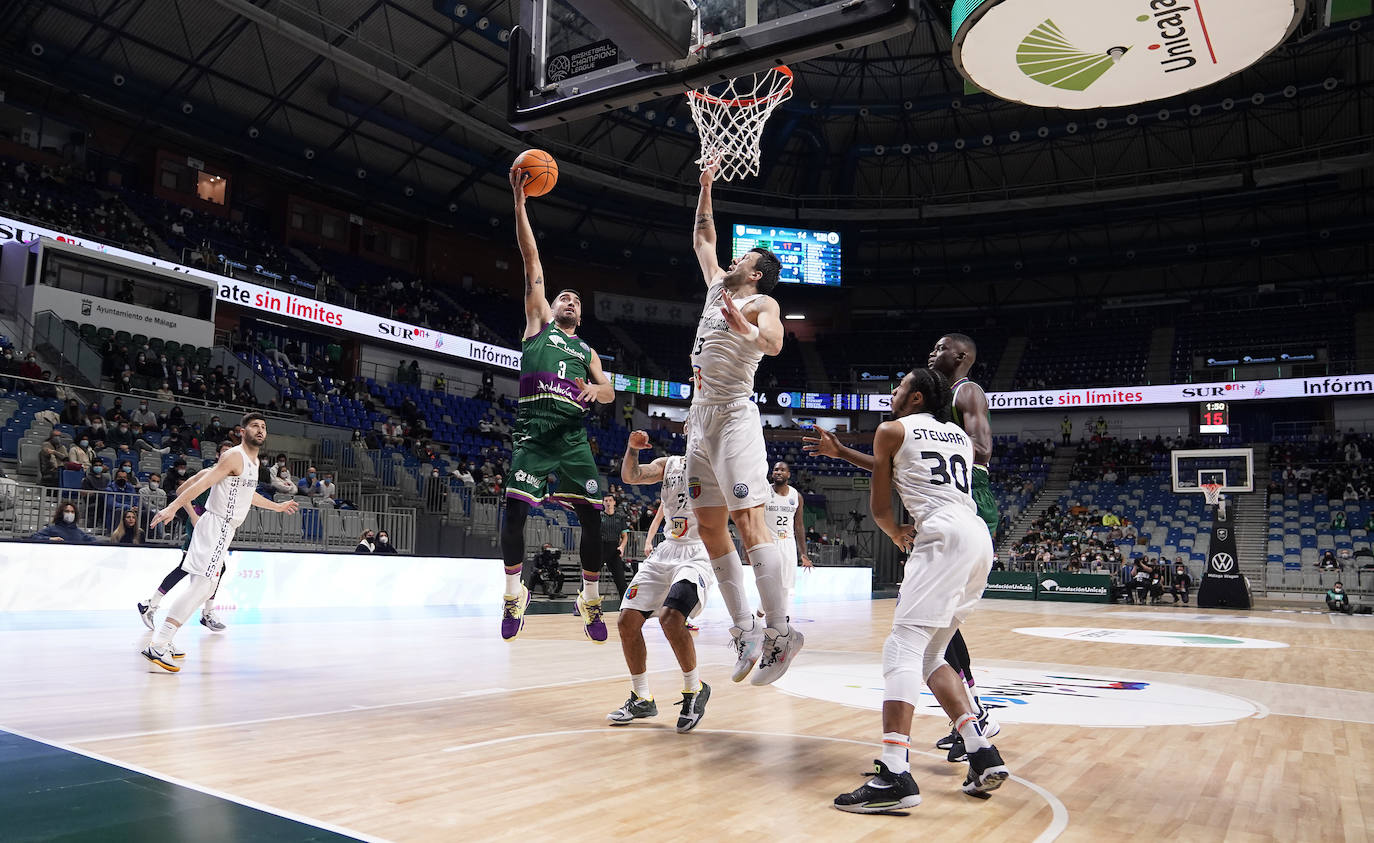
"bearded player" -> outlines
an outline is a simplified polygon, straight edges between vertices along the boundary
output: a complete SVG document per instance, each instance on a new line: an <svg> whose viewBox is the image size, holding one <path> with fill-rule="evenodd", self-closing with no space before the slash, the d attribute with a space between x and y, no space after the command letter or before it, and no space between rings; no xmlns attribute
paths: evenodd
<svg viewBox="0 0 1374 843"><path fill-rule="evenodd" d="M599 474L582 421L592 402L613 403L616 397L596 352L575 334L582 317L582 303L577 292L565 289L556 294L551 307L546 295L543 270L525 206L526 173L512 168L509 178L513 189L517 239L525 270L524 306L526 321L522 344L518 409L510 471L505 481L506 512L500 535L506 582L501 627L502 639L513 640L521 631L530 594L521 577L524 554L524 527L532 508L550 497L573 508L582 528L580 551L583 584L576 602L586 636L595 643L605 643L608 634L602 614L599 581L601 565L600 528L602 501ZM560 480L557 493L548 495L547 476L556 471Z"/></svg>

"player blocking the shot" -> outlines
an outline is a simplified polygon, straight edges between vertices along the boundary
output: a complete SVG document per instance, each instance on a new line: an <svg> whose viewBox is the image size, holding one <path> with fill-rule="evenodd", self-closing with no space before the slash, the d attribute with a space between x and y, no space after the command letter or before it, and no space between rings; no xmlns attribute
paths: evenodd
<svg viewBox="0 0 1374 843"><path fill-rule="evenodd" d="M964 740L969 768L962 790L978 797L998 788L1010 775L996 748L987 740L961 678L942 658L949 642L982 595L993 560L993 544L985 524L979 519L970 486L974 454L968 434L948 420L951 396L944 376L924 368L907 374L892 396L892 411L896 419L882 423L875 433L870 505L874 521L901 550L909 551L893 624L883 650L884 693L881 758L875 762L875 776L856 790L836 797L833 804L842 811L876 813L920 805L919 789L909 767L910 728L923 685L929 688ZM898 524L891 505L894 488L914 522Z"/></svg>
<svg viewBox="0 0 1374 843"><path fill-rule="evenodd" d="M500 534L506 582L501 625L502 639L513 640L523 627L530 594L521 577L525 549L524 526L532 509L548 497L547 475L557 471L560 485L552 498L572 507L582 528L580 555L583 582L576 603L586 637L595 643L606 643L607 629L602 615L599 580L602 565L600 538L602 499L599 475L583 421L591 402L612 403L616 396L595 351L575 334L582 317L582 303L576 291L561 290L551 304L546 296L543 269L525 206L527 173L512 168L510 178L514 196L517 239L525 270L524 306L525 316L519 383L519 401L510 471L505 481L506 513Z"/></svg>
<svg viewBox="0 0 1374 843"><path fill-rule="evenodd" d="M612 724L621 725L657 715L657 707L649 688L647 677L647 654L642 628L648 617L658 614L661 627L674 652L683 674L683 697L676 727L681 734L693 730L701 720L712 688L699 680L696 651L686 620L701 613L714 578L709 555L698 534L698 528L689 503L686 461L682 456L659 457L647 465L640 465L638 452L651 446L646 432L633 431L630 436L622 464L621 477L626 484L643 485L661 482L661 504L650 529L649 543L658 524L665 524L666 539L650 552L630 584L620 610L618 629L633 689L626 703L606 717Z"/></svg>
<svg viewBox="0 0 1374 843"><path fill-rule="evenodd" d="M751 684L766 685L785 673L804 643L803 634L788 624L782 559L763 509L772 496L767 471L767 456L758 409L751 399L755 374L761 357L781 353L784 338L778 303L768 295L778 283L781 264L772 252L758 247L735 258L727 271L718 266L711 196L715 165L710 161L703 167L694 233L694 249L707 285L706 301L691 351L694 391L688 416L687 463L689 498L724 601L733 620L732 643L737 659L732 679L739 683L759 663ZM749 553L767 626L759 630L744 590L741 560L728 533L728 520L733 520Z"/></svg>
<svg viewBox="0 0 1374 843"><path fill-rule="evenodd" d="M275 503L256 492L259 470L259 453L267 437L266 419L260 414L251 412L242 416L243 442L225 451L212 469L202 471L181 486L177 497L150 519L149 529L171 521L177 511L190 505L202 492L209 490L205 510L198 521L182 563L191 583L174 601L164 620L154 632L150 643L141 654L155 665L172 673L180 670L174 660L172 638L194 611L216 590L235 533L253 506L292 514L299 508L295 502Z"/></svg>

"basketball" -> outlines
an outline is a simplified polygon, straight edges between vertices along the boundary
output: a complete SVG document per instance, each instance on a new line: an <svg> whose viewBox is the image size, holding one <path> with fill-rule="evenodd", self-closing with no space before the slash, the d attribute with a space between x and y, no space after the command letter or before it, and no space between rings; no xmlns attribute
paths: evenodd
<svg viewBox="0 0 1374 843"><path fill-rule="evenodd" d="M524 189L526 196L538 197L549 193L557 183L558 173L558 164L549 153L539 149L530 149L518 155L513 164L512 169L528 172L529 176Z"/></svg>

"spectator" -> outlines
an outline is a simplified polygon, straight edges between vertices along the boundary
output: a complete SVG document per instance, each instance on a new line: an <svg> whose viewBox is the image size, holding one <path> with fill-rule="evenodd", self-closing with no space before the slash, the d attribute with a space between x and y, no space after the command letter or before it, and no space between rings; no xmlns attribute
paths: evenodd
<svg viewBox="0 0 1374 843"><path fill-rule="evenodd" d="M121 419L126 419L127 417L122 404L122 397L115 397L111 407L104 415L107 422L115 422Z"/></svg>
<svg viewBox="0 0 1374 843"><path fill-rule="evenodd" d="M297 494L305 495L313 498L323 496L318 472L315 466L309 466L306 473L306 476L296 483Z"/></svg>
<svg viewBox="0 0 1374 843"><path fill-rule="evenodd" d="M1347 502L1355 501L1359 501L1359 494L1353 483L1347 483L1343 493L1343 500ZM1344 513L1341 511L1342 520L1344 521Z"/></svg>
<svg viewBox="0 0 1374 843"><path fill-rule="evenodd" d="M1347 614L1353 614L1354 609L1349 600L1349 595L1344 591L1343 582L1336 581L1326 594L1326 603L1329 611Z"/></svg>
<svg viewBox="0 0 1374 843"><path fill-rule="evenodd" d="M375 536L372 530L365 530L360 537L358 545L355 549L355 553L371 553L375 552L375 544L374 542Z"/></svg>
<svg viewBox="0 0 1374 843"><path fill-rule="evenodd" d="M69 425L75 428L81 426L85 418L79 403L76 399L69 399L66 403L60 415L60 419L61 423Z"/></svg>
<svg viewBox="0 0 1374 843"><path fill-rule="evenodd" d="M104 441L107 432L103 417L99 412L89 412L87 419L87 424L83 429L79 431L79 435L83 435L89 438L93 442L99 440Z"/></svg>
<svg viewBox="0 0 1374 843"><path fill-rule="evenodd" d="M138 525L139 513L137 509L131 508L125 510L119 523L111 535L111 544L129 544L142 545L145 541L145 531Z"/></svg>
<svg viewBox="0 0 1374 843"><path fill-rule="evenodd" d="M1365 523L1364 528L1367 534L1374 535L1374 510L1371 510L1371 513L1368 517Z"/></svg>
<svg viewBox="0 0 1374 843"><path fill-rule="evenodd" d="M1154 568L1146 557L1140 557L1135 563L1132 578L1135 595L1135 600L1138 605L1145 605L1147 597L1150 593L1155 574Z"/></svg>
<svg viewBox="0 0 1374 843"><path fill-rule="evenodd" d="M1336 510L1334 514L1330 525L1332 530L1338 530L1343 531L1347 529L1347 522L1345 510Z"/></svg>
<svg viewBox="0 0 1374 843"><path fill-rule="evenodd" d="M130 415L129 421L149 429L154 429L158 427L158 418L155 412L151 411L146 400L141 400L138 408Z"/></svg>
<svg viewBox="0 0 1374 843"><path fill-rule="evenodd" d="M164 379L155 393L156 397L161 401L170 402L175 400L175 395L170 388L170 383Z"/></svg>
<svg viewBox="0 0 1374 843"><path fill-rule="evenodd" d="M1183 604L1188 605L1188 595L1192 585L1192 580L1185 566L1180 563L1176 563L1174 573L1170 585L1170 590L1175 606L1181 600Z"/></svg>
<svg viewBox="0 0 1374 843"><path fill-rule="evenodd" d="M69 500L63 500L56 506L51 523L30 536L31 541L55 541L86 544L93 543L97 540L81 528L78 522L78 511L76 505Z"/></svg>
<svg viewBox="0 0 1374 843"><path fill-rule="evenodd" d="M42 485L52 487L58 486L60 481L60 472L69 461L69 449L62 443L61 434L55 429L50 435L48 440L41 446L38 457L38 468Z"/></svg>
<svg viewBox="0 0 1374 843"><path fill-rule="evenodd" d="M127 420L120 418L118 422L117 426L108 430L105 439L108 445L117 448L121 445L132 446L134 438L132 434Z"/></svg>
<svg viewBox="0 0 1374 843"><path fill-rule="evenodd" d="M319 484L320 496L331 499L337 499L337 488L331 472L325 472Z"/></svg>
<svg viewBox="0 0 1374 843"><path fill-rule="evenodd" d="M434 466L427 480L425 489L427 505L429 512L445 512L447 505L447 496L449 491L447 478L442 477L438 467Z"/></svg>
<svg viewBox="0 0 1374 843"><path fill-rule="evenodd" d="M67 467L87 471L91 464L93 454L89 439L83 437L68 448L67 455Z"/></svg>
<svg viewBox="0 0 1374 843"><path fill-rule="evenodd" d="M205 427L202 437L202 441L209 441L217 444L225 439L228 433L227 429L222 426L220 416L216 415L211 418L209 425Z"/></svg>
<svg viewBox="0 0 1374 843"><path fill-rule="evenodd" d="M1067 446L1071 444L1072 427L1072 423L1068 415L1065 415L1060 424L1062 445Z"/></svg>
<svg viewBox="0 0 1374 843"><path fill-rule="evenodd" d="M476 481L472 473L466 460L463 460L453 474L467 487L471 488L476 485Z"/></svg>
<svg viewBox="0 0 1374 843"><path fill-rule="evenodd" d="M404 384L407 382L408 374L408 369L404 359L400 359L399 358L395 377L395 381L399 384Z"/></svg>
<svg viewBox="0 0 1374 843"><path fill-rule="evenodd" d="M187 462L184 457L178 457L174 462L171 470L165 479L165 491L169 498L173 497L177 494L177 490L181 484L188 477Z"/></svg>
<svg viewBox="0 0 1374 843"><path fill-rule="evenodd" d="M626 401L622 409L622 416L626 429L633 429L634 410L634 406L632 402Z"/></svg>
<svg viewBox="0 0 1374 843"><path fill-rule="evenodd" d="M167 493L162 487L162 477L160 473L154 472L149 475L147 483L139 489L142 506L150 515L166 506L167 500Z"/></svg>
<svg viewBox="0 0 1374 843"><path fill-rule="evenodd" d="M280 494L293 495L298 493L298 488L292 477L289 469L283 460L270 475L270 484L273 491Z"/></svg>
<svg viewBox="0 0 1374 843"><path fill-rule="evenodd" d="M1317 565L1317 569L1326 571L1339 570L1339 564L1333 551L1328 549L1323 554Z"/></svg>
<svg viewBox="0 0 1374 843"><path fill-rule="evenodd" d="M379 531L377 534L374 552L381 554L394 554L398 553L397 549L390 543L389 536L386 531Z"/></svg>
<svg viewBox="0 0 1374 843"><path fill-rule="evenodd" d="M33 380L37 380L41 378L43 369L37 363L34 355L30 352L26 357L24 363L20 365L18 372L19 376Z"/></svg>
<svg viewBox="0 0 1374 843"><path fill-rule="evenodd" d="M421 374L418 359L413 359L410 364L408 370L409 382L417 386L420 384Z"/></svg>

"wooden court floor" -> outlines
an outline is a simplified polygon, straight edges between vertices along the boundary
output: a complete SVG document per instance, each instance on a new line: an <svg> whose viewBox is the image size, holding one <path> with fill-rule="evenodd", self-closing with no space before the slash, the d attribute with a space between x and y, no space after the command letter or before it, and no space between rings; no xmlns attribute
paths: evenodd
<svg viewBox="0 0 1374 843"><path fill-rule="evenodd" d="M859 785L877 752L880 648L894 603L878 601L798 606L807 647L779 686L759 688L729 682L725 620L710 613L697 638L703 678L715 688L702 727L687 736L673 731L680 679L657 627L646 626L659 718L615 729L604 718L629 695L618 643L591 645L572 616L532 616L519 640L499 640L496 620L427 612L393 615L300 612L240 619L222 636L189 627L177 641L189 652L179 676L150 672L136 653L144 631L133 611L0 618L0 729L364 840L439 841L482 839L643 840L892 840L934 835L946 840L1366 840L1374 820L1374 620L1266 610L1243 613L986 600L965 628L977 672L1004 728L995 740L1016 778L983 802L958 792L966 766L947 763L932 745L949 727L933 710L915 718L912 765L925 802L904 816L855 816L830 808L832 797ZM235 839L212 822L184 838L149 818L146 839ZM0 810L0 839L39 839L13 817ZM0 774L14 782L20 760L0 756Z"/></svg>

